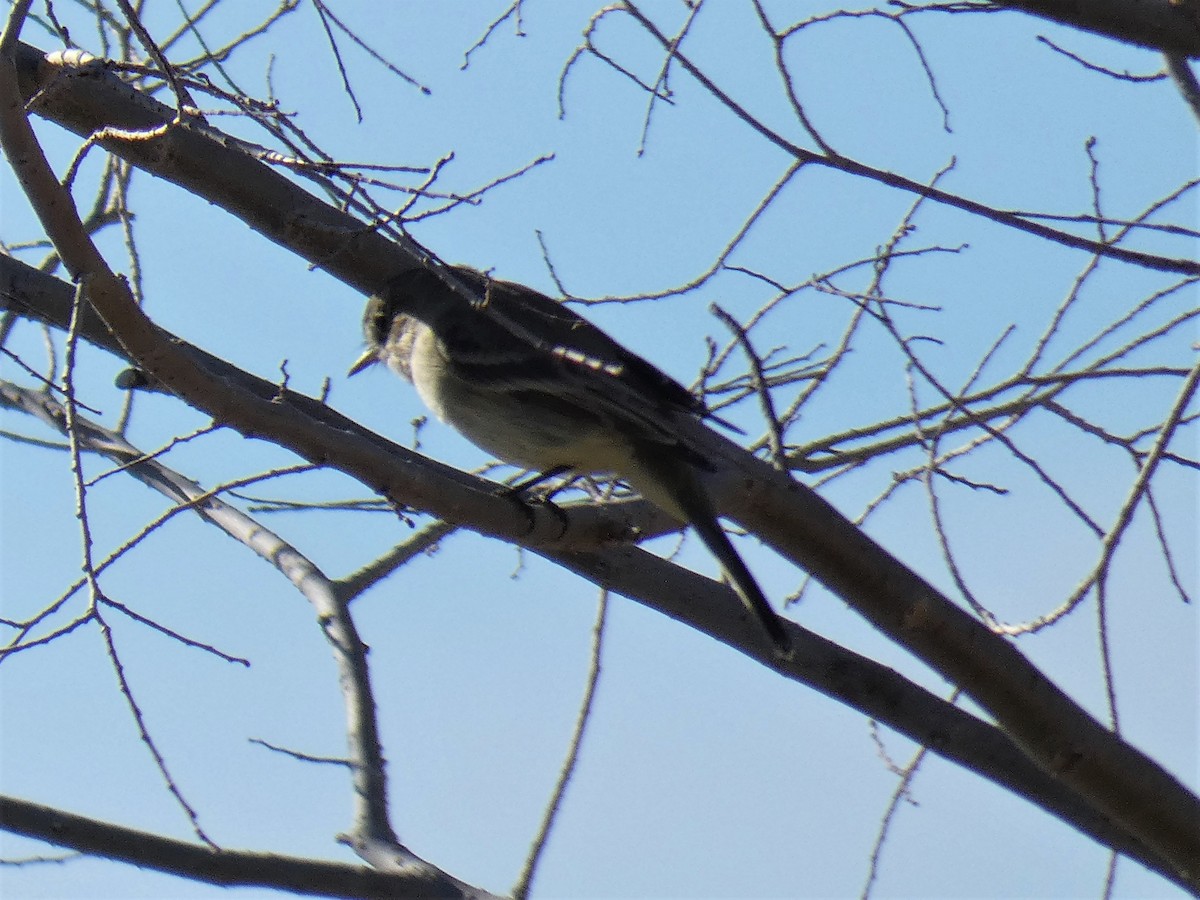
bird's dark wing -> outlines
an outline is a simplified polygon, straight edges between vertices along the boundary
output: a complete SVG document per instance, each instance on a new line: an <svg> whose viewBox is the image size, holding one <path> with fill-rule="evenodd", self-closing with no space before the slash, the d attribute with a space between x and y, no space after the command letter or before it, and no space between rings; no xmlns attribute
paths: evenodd
<svg viewBox="0 0 1200 900"><path fill-rule="evenodd" d="M550 382L566 402L574 395L585 408L607 410L615 422L657 442L676 443L678 439L671 421L678 413L701 418L711 415L703 401L648 361L630 351L567 306L521 284L494 280L468 267L451 267L446 272L477 298L475 312L481 320L459 314L464 299L445 278L430 269L412 269L393 281L382 307L368 314L381 330L395 311L409 312L423 319L438 337L448 362L475 384L495 384L498 390L542 389ZM439 317L438 308L455 311Z"/></svg>

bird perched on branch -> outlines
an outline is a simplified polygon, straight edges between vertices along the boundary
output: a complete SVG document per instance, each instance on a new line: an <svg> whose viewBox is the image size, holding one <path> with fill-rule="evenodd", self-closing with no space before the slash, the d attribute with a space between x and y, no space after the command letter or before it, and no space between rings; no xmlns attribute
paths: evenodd
<svg viewBox="0 0 1200 900"><path fill-rule="evenodd" d="M505 461L534 471L615 475L674 518L691 525L720 564L745 607L757 619L781 656L791 654L788 633L719 523L701 474L716 468L702 453L679 439L677 417L713 418L704 403L687 389L562 304L529 287L493 279L471 268L455 267L409 269L368 302L363 321L367 350L350 370L351 376L379 361L412 383L427 406L474 444Z"/></svg>

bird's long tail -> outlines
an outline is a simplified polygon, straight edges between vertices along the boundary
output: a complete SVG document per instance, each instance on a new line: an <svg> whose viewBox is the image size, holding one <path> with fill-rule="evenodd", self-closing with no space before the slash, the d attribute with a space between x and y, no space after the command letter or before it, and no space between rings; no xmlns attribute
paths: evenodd
<svg viewBox="0 0 1200 900"><path fill-rule="evenodd" d="M781 656L787 658L791 656L792 644L782 619L777 615L721 525L698 474L687 461L653 450L638 454L638 462L643 470L641 482L647 475L655 482L649 486L631 482L638 491L673 515L681 518L693 527L704 544L721 565L733 589L751 615L757 619Z"/></svg>

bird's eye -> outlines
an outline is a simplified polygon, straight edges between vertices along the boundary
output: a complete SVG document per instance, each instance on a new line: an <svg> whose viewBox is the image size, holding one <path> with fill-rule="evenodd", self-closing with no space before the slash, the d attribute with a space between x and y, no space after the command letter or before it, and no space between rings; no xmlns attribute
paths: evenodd
<svg viewBox="0 0 1200 900"><path fill-rule="evenodd" d="M372 298L368 305L364 318L364 333L368 342L377 344L382 342L386 337L389 325L387 312L382 302L377 298Z"/></svg>

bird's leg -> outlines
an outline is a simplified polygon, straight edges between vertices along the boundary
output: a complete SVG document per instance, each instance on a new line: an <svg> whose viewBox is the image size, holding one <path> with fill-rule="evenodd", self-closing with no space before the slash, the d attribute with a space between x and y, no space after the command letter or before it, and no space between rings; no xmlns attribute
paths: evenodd
<svg viewBox="0 0 1200 900"><path fill-rule="evenodd" d="M527 516L530 532L535 527L535 520L531 503L538 502L547 505L558 516L565 534L568 522L566 513L546 496L532 497L529 492L536 486L552 479L571 472L571 466L559 465L534 475L507 487L503 494L513 499Z"/></svg>
<svg viewBox="0 0 1200 900"><path fill-rule="evenodd" d="M571 467L566 465L559 465L534 475L509 487L508 491L515 495L526 495L530 490L538 485L557 477L567 474L571 471Z"/></svg>

